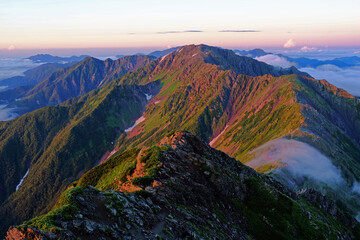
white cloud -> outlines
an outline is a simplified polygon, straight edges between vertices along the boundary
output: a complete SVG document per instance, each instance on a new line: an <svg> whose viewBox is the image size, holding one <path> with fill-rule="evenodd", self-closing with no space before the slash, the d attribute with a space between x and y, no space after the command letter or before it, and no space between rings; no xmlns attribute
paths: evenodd
<svg viewBox="0 0 360 240"><path fill-rule="evenodd" d="M328 64L326 65L322 65L316 68L302 68L298 70L306 72L312 76L317 79L324 79L336 86L344 89L350 93L356 96L360 96L360 66L358 66L347 68L340 68L333 65Z"/></svg>
<svg viewBox="0 0 360 240"><path fill-rule="evenodd" d="M304 46L300 49L302 52L310 52L318 50L316 47L312 47Z"/></svg>
<svg viewBox="0 0 360 240"><path fill-rule="evenodd" d="M13 45L10 45L7 49L10 51L12 51L16 49L17 48Z"/></svg>
<svg viewBox="0 0 360 240"><path fill-rule="evenodd" d="M0 121L5 121L10 120L18 116L18 114L14 113L14 108L6 108L6 105L0 105Z"/></svg>
<svg viewBox="0 0 360 240"><path fill-rule="evenodd" d="M280 162L286 165L278 168L274 171L275 175L284 181L289 185L294 187L302 182L304 179L309 178L313 180L327 184L330 186L335 187L346 183L342 177L341 172L332 162L332 161L315 148L305 143L294 140L280 139L275 139L259 147L252 151L254 155L254 159L247 163L247 165L254 168L266 165L272 163Z"/></svg>
<svg viewBox="0 0 360 240"><path fill-rule="evenodd" d="M259 61L264 62L266 63L277 67L288 68L292 66L296 66L296 64L289 61L285 58L277 55L271 54L270 54L254 58Z"/></svg>
<svg viewBox="0 0 360 240"><path fill-rule="evenodd" d="M285 48L292 48L296 46L296 44L294 40L293 39L289 39L283 46Z"/></svg>

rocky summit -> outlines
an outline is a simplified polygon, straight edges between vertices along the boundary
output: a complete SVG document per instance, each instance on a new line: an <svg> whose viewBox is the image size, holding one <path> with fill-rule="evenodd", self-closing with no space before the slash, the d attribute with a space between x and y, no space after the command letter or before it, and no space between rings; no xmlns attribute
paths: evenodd
<svg viewBox="0 0 360 240"><path fill-rule="evenodd" d="M61 196L52 210L44 215L36 217L8 230L6 239L160 239L360 239L360 225L355 219L340 210L333 201L313 190L305 189L296 193L290 190L267 175L260 174L222 152L212 148L197 137L185 131L170 133L155 146L141 149L134 149L112 156L104 163L88 171L77 181L71 184Z"/></svg>

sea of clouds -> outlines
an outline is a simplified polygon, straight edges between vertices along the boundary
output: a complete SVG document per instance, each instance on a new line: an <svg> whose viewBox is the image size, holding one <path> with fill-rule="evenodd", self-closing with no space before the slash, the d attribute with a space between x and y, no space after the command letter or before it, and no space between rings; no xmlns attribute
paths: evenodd
<svg viewBox="0 0 360 240"><path fill-rule="evenodd" d="M322 65L316 68L310 68L312 67L305 68L301 68L298 70L308 73L316 79L324 79L336 86L344 89L350 93L356 96L360 96L360 66L349 67L345 68L340 68L334 65L326 64L327 65ZM286 68L293 66L297 67L295 63L289 61L284 57L272 54L267 55L255 58L259 61L261 61L271 65L279 67Z"/></svg>
<svg viewBox="0 0 360 240"><path fill-rule="evenodd" d="M0 57L0 81L4 79L5 79L16 76L22 76L25 71L40 65L39 63L34 63L33 61L21 58L14 58Z"/></svg>

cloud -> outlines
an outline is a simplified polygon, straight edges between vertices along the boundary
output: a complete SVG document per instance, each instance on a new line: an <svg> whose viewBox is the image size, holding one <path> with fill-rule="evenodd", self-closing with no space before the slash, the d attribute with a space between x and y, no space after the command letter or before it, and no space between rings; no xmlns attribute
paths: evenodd
<svg viewBox="0 0 360 240"><path fill-rule="evenodd" d="M294 40L293 39L289 39L283 46L285 48L292 48L296 46L296 44Z"/></svg>
<svg viewBox="0 0 360 240"><path fill-rule="evenodd" d="M221 30L217 32L225 32L230 33L228 32L233 33L247 33L256 32L260 32L262 31L254 30Z"/></svg>
<svg viewBox="0 0 360 240"><path fill-rule="evenodd" d="M296 66L296 64L289 61L285 58L277 55L271 54L270 54L254 58L259 61L264 62L266 63L277 67L288 68L292 66Z"/></svg>
<svg viewBox="0 0 360 240"><path fill-rule="evenodd" d="M328 65L322 65L316 68L302 68L298 70L306 72L312 76L317 79L324 79L336 86L344 89L350 93L356 96L360 96L360 66L358 66L347 68L340 68L334 65L326 64Z"/></svg>
<svg viewBox="0 0 360 240"><path fill-rule="evenodd" d="M294 140L280 139L276 139L265 144L252 151L255 157L255 158L246 164L254 168L266 165L272 163L282 163L287 166L277 168L274 172L276 176L286 182L290 186L294 187L298 185L301 185L304 180L309 179L324 183L333 187L345 184L345 181L342 177L340 169L333 165L332 161L315 148L305 143Z"/></svg>
<svg viewBox="0 0 360 240"><path fill-rule="evenodd" d="M309 52L315 51L319 50L315 47L310 47L304 46L299 50L303 52Z"/></svg>
<svg viewBox="0 0 360 240"><path fill-rule="evenodd" d="M10 120L18 116L19 115L13 112L15 108L4 108L7 106L3 105L0 105L0 121L5 121Z"/></svg>
<svg viewBox="0 0 360 240"><path fill-rule="evenodd" d="M17 48L13 45L10 45L7 49L10 51L12 51L16 49Z"/></svg>

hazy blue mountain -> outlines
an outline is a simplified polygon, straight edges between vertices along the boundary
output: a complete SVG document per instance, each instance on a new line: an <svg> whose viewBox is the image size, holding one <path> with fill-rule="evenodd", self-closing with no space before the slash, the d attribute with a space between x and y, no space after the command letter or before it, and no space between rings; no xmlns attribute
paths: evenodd
<svg viewBox="0 0 360 240"><path fill-rule="evenodd" d="M147 55L152 56L153 56L157 58L164 56L180 48L181 47L172 47L174 48L170 48L165 50L160 50L152 52Z"/></svg>
<svg viewBox="0 0 360 240"><path fill-rule="evenodd" d="M253 58L263 56L268 54L272 54L270 53L268 53L261 49L255 49L251 50L232 50L237 54L243 56L251 57Z"/></svg>
<svg viewBox="0 0 360 240"><path fill-rule="evenodd" d="M77 62L82 60L87 57L89 56L85 55L75 56L67 57L63 57L55 56L48 54L36 54L38 55L31 56L27 58L35 62L40 63L57 63L68 62L72 62L76 61Z"/></svg>

